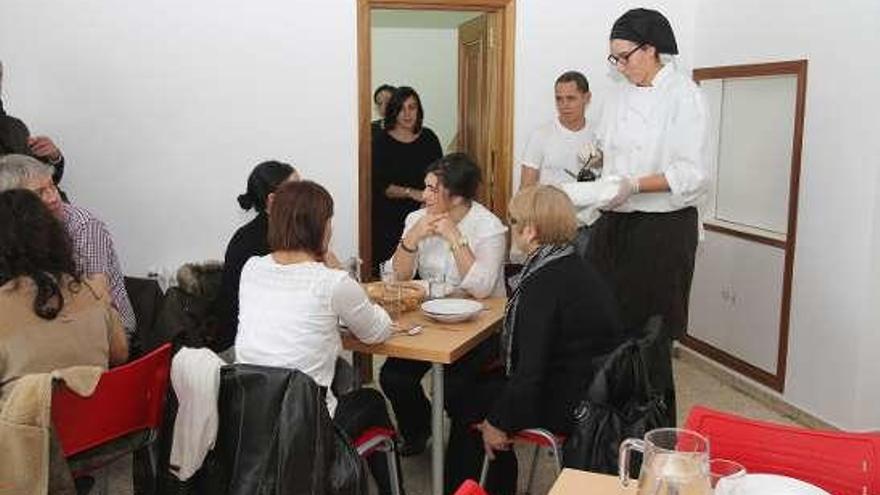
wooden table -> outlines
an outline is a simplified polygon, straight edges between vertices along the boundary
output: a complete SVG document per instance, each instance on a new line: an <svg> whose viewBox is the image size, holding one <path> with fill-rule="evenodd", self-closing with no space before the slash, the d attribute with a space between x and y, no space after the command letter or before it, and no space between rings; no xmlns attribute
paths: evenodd
<svg viewBox="0 0 880 495"><path fill-rule="evenodd" d="M622 488L618 477L573 469L565 468L555 482L548 495L633 495L637 493L637 483L634 479L628 488Z"/></svg>
<svg viewBox="0 0 880 495"><path fill-rule="evenodd" d="M442 495L443 491L443 369L443 365L453 363L488 338L498 329L504 313L505 298L490 298L481 301L486 309L473 320L460 323L441 323L430 319L417 310L401 315L396 321L402 328L408 328L414 325L423 325L423 332L415 336L397 335L380 344L367 345L349 336L343 337L343 347L347 350L370 354L428 362L432 363L432 490L435 495Z"/></svg>

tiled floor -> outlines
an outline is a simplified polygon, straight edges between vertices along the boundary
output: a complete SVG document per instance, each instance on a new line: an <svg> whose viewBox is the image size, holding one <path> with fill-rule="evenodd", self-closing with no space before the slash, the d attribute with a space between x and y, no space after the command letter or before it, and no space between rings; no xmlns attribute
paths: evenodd
<svg viewBox="0 0 880 495"><path fill-rule="evenodd" d="M792 420L778 413L762 403L731 387L705 371L685 360L677 359L675 363L679 424L683 424L688 411L694 404L702 404L716 409L728 411L748 417L789 424L793 424ZM403 459L403 469L407 495L430 494L430 448L425 453L419 456ZM123 495L132 493L130 483L126 483L126 478L131 475L124 460L111 467L110 488L109 493ZM546 493L554 479L553 460L543 453L540 458L536 480L537 493ZM520 460L520 484L524 486L527 476L531 449L518 448L517 453Z"/></svg>

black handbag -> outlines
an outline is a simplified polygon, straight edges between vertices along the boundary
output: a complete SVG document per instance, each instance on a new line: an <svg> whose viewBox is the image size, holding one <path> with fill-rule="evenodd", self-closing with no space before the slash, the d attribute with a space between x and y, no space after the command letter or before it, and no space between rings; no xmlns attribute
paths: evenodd
<svg viewBox="0 0 880 495"><path fill-rule="evenodd" d="M646 363L646 346L655 346L657 333L641 340L630 339L609 354L599 360L598 369L585 395L573 412L573 428L563 447L563 464L567 467L609 474L618 474L618 447L625 438L642 438L646 432L656 428L674 426L665 397L667 392L661 388L652 387L649 375L650 363ZM648 327L658 327L656 321L652 321Z"/></svg>

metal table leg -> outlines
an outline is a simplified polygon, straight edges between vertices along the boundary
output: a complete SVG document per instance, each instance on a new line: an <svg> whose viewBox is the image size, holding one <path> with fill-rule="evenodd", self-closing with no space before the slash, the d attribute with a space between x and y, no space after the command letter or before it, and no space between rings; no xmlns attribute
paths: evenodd
<svg viewBox="0 0 880 495"><path fill-rule="evenodd" d="M435 495L443 495L444 477L444 433L443 429L444 409L444 404L443 365L438 363L432 363L432 481L432 493Z"/></svg>

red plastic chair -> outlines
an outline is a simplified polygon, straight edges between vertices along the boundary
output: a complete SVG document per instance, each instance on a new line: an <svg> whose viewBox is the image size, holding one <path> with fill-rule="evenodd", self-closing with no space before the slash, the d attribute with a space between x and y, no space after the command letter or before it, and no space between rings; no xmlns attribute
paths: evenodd
<svg viewBox="0 0 880 495"><path fill-rule="evenodd" d="M777 474L796 478L813 484L835 495L859 495L880 493L880 435L806 429L753 420L717 411L697 405L691 410L685 428L699 432L709 438L711 457L735 460L743 465L748 472Z"/></svg>
<svg viewBox="0 0 880 495"><path fill-rule="evenodd" d="M394 454L396 433L393 429L385 427L371 427L366 430L357 438L353 442L358 453L363 459L377 451L385 452L389 470L389 475L391 482L391 490L393 495L400 495L400 490L397 460Z"/></svg>
<svg viewBox="0 0 880 495"><path fill-rule="evenodd" d="M455 492L454 495L488 495L486 491L479 484L473 480L465 480Z"/></svg>
<svg viewBox="0 0 880 495"><path fill-rule="evenodd" d="M51 412L54 430L65 456L75 465L73 476L80 476L104 466L124 455L149 446L155 441L162 421L164 405L169 383L171 356L171 344L166 344L136 360L103 373L95 391L90 397L80 397L64 386L57 387L53 392ZM91 456L93 449L106 446L112 441L130 437L131 443L120 442L98 459ZM156 468L155 452L150 452L151 467L154 475ZM89 462L74 462L87 456Z"/></svg>

